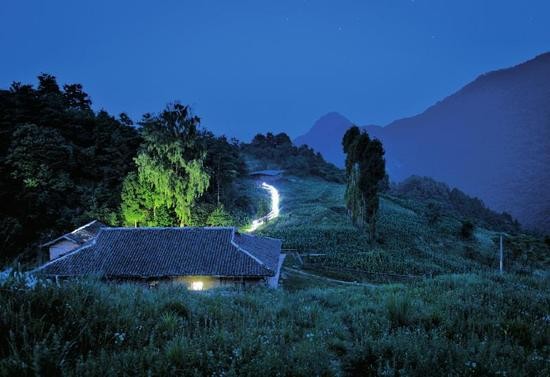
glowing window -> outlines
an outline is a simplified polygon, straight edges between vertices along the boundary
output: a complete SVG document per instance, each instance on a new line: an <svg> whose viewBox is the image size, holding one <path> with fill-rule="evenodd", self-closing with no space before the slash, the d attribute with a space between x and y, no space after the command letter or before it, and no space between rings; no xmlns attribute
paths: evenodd
<svg viewBox="0 0 550 377"><path fill-rule="evenodd" d="M204 285L202 281L193 281L191 285L191 290L198 291L203 290L203 285Z"/></svg>

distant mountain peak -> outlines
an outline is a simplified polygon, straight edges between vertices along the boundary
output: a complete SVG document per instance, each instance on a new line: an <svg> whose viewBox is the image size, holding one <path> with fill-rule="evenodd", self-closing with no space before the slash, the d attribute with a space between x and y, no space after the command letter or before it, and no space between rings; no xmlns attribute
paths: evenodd
<svg viewBox="0 0 550 377"><path fill-rule="evenodd" d="M320 117L318 120L341 120L345 121L350 122L347 118L340 113L336 111L331 111Z"/></svg>
<svg viewBox="0 0 550 377"><path fill-rule="evenodd" d="M327 161L338 162L338 166L342 166L343 154L340 141L347 129L352 126L352 122L347 118L341 114L333 111L322 116L316 121L308 132L298 137L294 141L295 146L305 144L319 151L323 151L323 155Z"/></svg>
<svg viewBox="0 0 550 377"><path fill-rule="evenodd" d="M550 183L550 136L550 51L516 65L482 74L459 90L431 106L420 114L397 120L384 127L370 126L363 127L371 136L382 140L386 153L386 165L391 179L400 181L413 174L428 176L456 187L483 200L490 207L499 211L507 211L528 227L541 229L550 232L550 195L547 188ZM296 144L306 144L321 152L326 160L343 167L344 156L341 143L343 134L352 123L339 113L331 112L321 117L306 134L296 139Z"/></svg>
<svg viewBox="0 0 550 377"><path fill-rule="evenodd" d="M332 130L335 128L349 127L348 126L353 123L347 118L341 114L337 112L330 112L320 117L315 123L309 132L323 130L328 129Z"/></svg>

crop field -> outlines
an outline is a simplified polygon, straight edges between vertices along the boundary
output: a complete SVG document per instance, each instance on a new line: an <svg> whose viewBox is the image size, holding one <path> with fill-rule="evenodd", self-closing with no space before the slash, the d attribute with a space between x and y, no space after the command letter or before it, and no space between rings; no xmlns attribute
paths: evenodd
<svg viewBox="0 0 550 377"><path fill-rule="evenodd" d="M282 239L284 248L293 249L297 252L327 254L316 258L316 262L324 266L351 268L371 272L424 275L447 273L484 272L495 271L498 267L498 233L477 227L471 240L463 240L460 235L461 219L444 215L436 225L428 224L423 207L415 202L386 195L382 196L378 221L378 241L373 245L369 244L365 231L353 225L343 204L345 185L315 179L289 176L281 179L274 183L281 193L281 216L258 230L261 234ZM544 269L550 259L549 248L541 242L520 243L523 236L509 236L506 242L508 253L505 262L506 269L525 270Z"/></svg>

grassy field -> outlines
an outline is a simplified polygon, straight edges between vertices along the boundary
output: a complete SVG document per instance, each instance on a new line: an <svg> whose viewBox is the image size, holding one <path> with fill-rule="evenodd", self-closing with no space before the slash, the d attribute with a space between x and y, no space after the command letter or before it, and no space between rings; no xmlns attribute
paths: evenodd
<svg viewBox="0 0 550 377"><path fill-rule="evenodd" d="M464 240L457 234L462 220L444 216L436 226L427 225L422 206L396 198L383 197L380 224L380 243L369 246L364 234L350 223L342 204L343 186L314 179L286 177L275 183L282 195L282 216L260 229L259 233L282 238L287 248L328 254L304 271L299 260L290 253L285 263L281 289L225 290L191 293L181 286L165 284L153 289L138 285L104 283L92 280L30 283L21 278L13 277L0 282L0 376L442 376L550 376L550 278L547 273L548 250L544 242L526 234L510 236L507 242L507 269L521 273L496 274L496 233L477 228L473 240ZM434 278L420 278L401 284L368 284L368 272L411 274L434 274ZM364 281L361 286L336 280ZM324 268L335 268L341 271L328 273ZM347 269L355 269L364 273L349 273Z"/></svg>
<svg viewBox="0 0 550 377"><path fill-rule="evenodd" d="M134 285L113 285L91 281L75 282L58 287L52 284L27 288L15 281L5 283L0 292L0 376L120 376L157 376L178 375L201 376L322 376L341 375L364 376L429 376L433 375L502 376L547 376L550 372L550 312L549 282L541 279L486 275L466 274L444 276L407 285L385 285L374 288L346 287L305 288L292 292L261 289L243 292L227 291L193 294L178 286L162 286L154 290Z"/></svg>

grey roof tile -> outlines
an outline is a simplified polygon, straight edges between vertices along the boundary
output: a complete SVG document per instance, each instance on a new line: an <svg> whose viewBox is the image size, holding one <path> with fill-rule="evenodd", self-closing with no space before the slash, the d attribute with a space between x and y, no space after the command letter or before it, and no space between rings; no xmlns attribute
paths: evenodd
<svg viewBox="0 0 550 377"><path fill-rule="evenodd" d="M277 263L281 248L281 242L277 240L244 235L235 232L234 228L102 228L97 237L80 248L39 268L36 272L45 275L72 276L95 274L111 277L142 278L155 278L191 275L226 276L273 276L277 267Z"/></svg>

